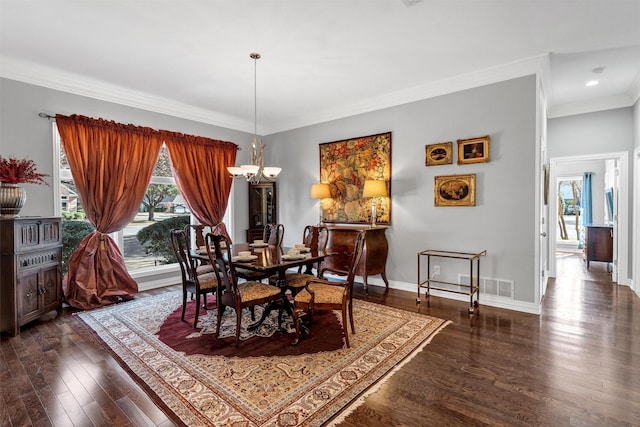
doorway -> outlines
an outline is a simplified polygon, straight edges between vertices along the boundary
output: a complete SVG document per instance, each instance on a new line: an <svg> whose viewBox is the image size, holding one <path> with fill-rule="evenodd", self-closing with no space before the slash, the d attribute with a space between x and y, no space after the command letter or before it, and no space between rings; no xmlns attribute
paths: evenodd
<svg viewBox="0 0 640 427"><path fill-rule="evenodd" d="M583 182L581 176L569 176L565 177L559 177L555 186L556 190L558 206L557 212L551 215L552 218L556 218L556 248L558 252L564 252L575 253L582 250L583 235L582 224L582 210L581 206Z"/></svg>
<svg viewBox="0 0 640 427"><path fill-rule="evenodd" d="M597 200L602 209L594 210L593 224L608 221L613 229L613 262L611 266L611 278L614 283L627 284L628 270L628 251L630 223L629 225L628 192L629 181L628 174L628 152L616 152L572 157L556 158L550 159L550 183L558 183L561 179L567 181L573 178L580 177L585 172L594 172L599 178L601 174L607 174L607 184L612 199L613 215L609 216L605 213L608 208L606 202L608 195L605 195L605 178L602 178L602 184L594 185L593 199ZM556 254L563 246L558 244L560 231L557 227L549 227L549 254ZM564 207L557 194L551 194L549 198L549 206L550 218L556 218L558 210ZM549 272L550 277L557 277L557 258L552 255L550 259ZM615 169L612 173L607 169Z"/></svg>

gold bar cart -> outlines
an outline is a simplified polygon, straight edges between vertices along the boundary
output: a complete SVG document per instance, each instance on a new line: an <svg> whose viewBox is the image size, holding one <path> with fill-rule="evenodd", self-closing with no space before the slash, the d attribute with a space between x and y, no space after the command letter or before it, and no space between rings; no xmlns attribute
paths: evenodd
<svg viewBox="0 0 640 427"><path fill-rule="evenodd" d="M475 253L427 249L417 253L418 261L418 279L416 304L421 304L420 289L426 289L425 296L428 306L431 291L435 290L460 294L469 295L469 316L479 312L479 289L480 267L480 257L486 255L486 250ZM431 279L430 275L431 269L431 257L467 260L469 263L469 283L457 283ZM421 269L421 257L427 257L427 278L423 280ZM464 290L459 290L442 287L438 285L449 285L464 288Z"/></svg>

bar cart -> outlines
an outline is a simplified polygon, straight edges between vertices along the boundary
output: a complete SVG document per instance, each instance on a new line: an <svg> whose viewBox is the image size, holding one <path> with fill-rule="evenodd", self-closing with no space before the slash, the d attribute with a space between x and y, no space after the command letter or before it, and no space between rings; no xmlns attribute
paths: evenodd
<svg viewBox="0 0 640 427"><path fill-rule="evenodd" d="M427 249L417 253L418 261L418 279L416 304L421 304L420 293L420 289L426 289L425 294L428 306L431 290L435 290L460 294L469 295L469 316L479 312L479 289L480 267L480 257L486 255L486 250L475 253L450 251ZM465 260L469 262L469 283L456 283L432 279L430 276L431 268L431 257L455 259ZM421 257L427 257L427 277L424 281L421 275ZM438 285L449 285L464 288L464 290L450 289Z"/></svg>

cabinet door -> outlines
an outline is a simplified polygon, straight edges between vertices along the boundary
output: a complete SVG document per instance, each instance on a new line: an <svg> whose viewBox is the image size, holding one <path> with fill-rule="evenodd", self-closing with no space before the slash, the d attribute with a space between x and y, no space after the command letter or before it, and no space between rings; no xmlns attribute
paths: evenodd
<svg viewBox="0 0 640 427"><path fill-rule="evenodd" d="M41 311L44 313L59 308L59 303L61 299L59 283L60 271L59 267L56 265L42 270L40 290L42 302L41 305Z"/></svg>
<svg viewBox="0 0 640 427"><path fill-rule="evenodd" d="M18 323L21 325L30 320L37 318L39 314L38 300L39 298L38 290L39 276L39 269L33 269L31 270L23 271L18 278L16 297L17 297Z"/></svg>

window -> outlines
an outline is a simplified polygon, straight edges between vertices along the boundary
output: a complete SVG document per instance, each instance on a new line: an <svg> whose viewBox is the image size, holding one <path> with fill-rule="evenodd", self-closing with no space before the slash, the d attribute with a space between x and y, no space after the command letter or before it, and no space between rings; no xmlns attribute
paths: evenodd
<svg viewBox="0 0 640 427"><path fill-rule="evenodd" d="M557 227L557 235L561 241L577 243L580 239L581 215L582 181L582 177L564 177L558 179L557 185L558 193L558 201L559 205Z"/></svg>
<svg viewBox="0 0 640 427"><path fill-rule="evenodd" d="M135 217L124 229L111 235L123 254L125 264L129 272L136 272L136 277L157 272L158 266L167 264L167 260L173 260L172 251L170 245L153 245L148 241L142 243L137 234L149 226L158 227L159 222L173 218L177 224L195 223L184 200L178 190L172 173L167 149L163 145L145 196ZM88 222L79 198L60 139L54 122L55 152L60 154L53 169L59 173L58 177L53 177L54 183L59 182L60 203L56 210L56 214L61 216L63 221L84 221ZM227 208L224 219L231 232L231 209ZM176 269L178 264L172 264ZM231 206L231 196L229 206Z"/></svg>

